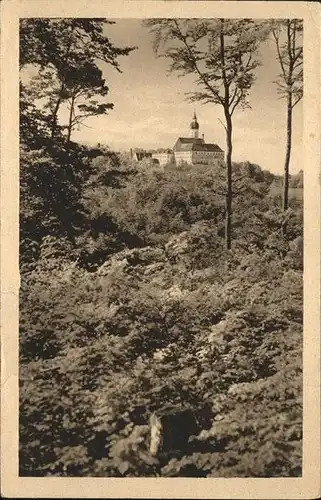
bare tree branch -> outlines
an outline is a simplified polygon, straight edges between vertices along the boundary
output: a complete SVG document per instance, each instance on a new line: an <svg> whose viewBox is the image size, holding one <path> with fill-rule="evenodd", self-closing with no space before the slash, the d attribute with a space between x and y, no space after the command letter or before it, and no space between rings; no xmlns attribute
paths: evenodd
<svg viewBox="0 0 321 500"><path fill-rule="evenodd" d="M222 104L223 104L223 100L219 94L208 82L204 75L200 70L197 64L196 59L190 47L187 42L186 38L181 31L177 21L175 18L174 22L177 28L177 29L181 36L181 40L182 40L186 48L187 49L192 60L196 71L204 85L207 87L220 102Z"/></svg>
<svg viewBox="0 0 321 500"><path fill-rule="evenodd" d="M273 29L272 32L274 39L275 39L278 56L279 61L280 63L284 78L286 78L286 72L283 64L283 60L281 54L279 43L279 35L275 29Z"/></svg>
<svg viewBox="0 0 321 500"><path fill-rule="evenodd" d="M224 124L219 118L218 120L221 124L225 130L226 132L227 130L226 124L225 126Z"/></svg>

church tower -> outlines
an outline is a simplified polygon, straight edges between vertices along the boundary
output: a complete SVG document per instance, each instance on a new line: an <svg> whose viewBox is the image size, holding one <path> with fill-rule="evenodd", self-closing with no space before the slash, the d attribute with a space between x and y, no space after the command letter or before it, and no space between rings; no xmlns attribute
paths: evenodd
<svg viewBox="0 0 321 500"><path fill-rule="evenodd" d="M198 138L199 132L199 124L197 120L196 114L195 110L194 113L193 120L190 125L191 133L191 137L196 138Z"/></svg>

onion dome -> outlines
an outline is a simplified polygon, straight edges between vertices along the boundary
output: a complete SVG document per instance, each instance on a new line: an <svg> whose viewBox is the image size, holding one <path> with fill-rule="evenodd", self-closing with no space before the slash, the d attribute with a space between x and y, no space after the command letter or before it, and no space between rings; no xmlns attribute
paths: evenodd
<svg viewBox="0 0 321 500"><path fill-rule="evenodd" d="M199 124L197 120L196 113L194 112L193 120L190 125L190 128L193 130L198 130L199 128Z"/></svg>

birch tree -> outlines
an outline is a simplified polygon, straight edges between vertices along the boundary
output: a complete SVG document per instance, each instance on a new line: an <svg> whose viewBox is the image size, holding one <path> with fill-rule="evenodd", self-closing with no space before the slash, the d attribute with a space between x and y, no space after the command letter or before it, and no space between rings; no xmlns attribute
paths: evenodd
<svg viewBox="0 0 321 500"><path fill-rule="evenodd" d="M303 21L298 19L286 19L288 20L277 21L272 24L272 34L276 45L277 55L281 71L276 82L280 97L286 99L286 110L287 115L286 122L286 146L284 168L283 203L283 210L286 211L289 206L289 172L292 143L292 131L293 109L303 97Z"/></svg>
<svg viewBox="0 0 321 500"><path fill-rule="evenodd" d="M222 106L224 115L224 126L226 133L226 148L225 161L226 165L225 222L225 233L226 249L231 249L232 196L233 198L232 182L233 121L233 116L236 109L249 107L249 92L255 79L255 70L259 64L257 53L259 42L262 35L262 26L249 19L240 20L222 19L183 20L179 19L157 19L147 20L145 24L154 36L154 49L159 56L168 58L172 61L168 71L176 73L180 76L191 75L195 76L194 84L197 89L190 92L187 97L190 101L196 101Z"/></svg>

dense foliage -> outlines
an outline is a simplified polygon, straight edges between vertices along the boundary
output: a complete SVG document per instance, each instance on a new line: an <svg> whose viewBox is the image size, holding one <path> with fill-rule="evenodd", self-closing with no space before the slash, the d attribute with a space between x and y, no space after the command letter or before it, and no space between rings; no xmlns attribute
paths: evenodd
<svg viewBox="0 0 321 500"><path fill-rule="evenodd" d="M43 138L70 143L72 131L90 117L107 114L114 105L105 99L109 92L108 84L103 76L102 63L120 71L119 57L129 55L134 47L117 47L105 34L106 27L115 22L97 18L67 18L63 19L35 18L27 18L20 21L20 65L22 77L20 84L20 134L23 141L34 146L42 145ZM60 110L64 107L68 109L68 117L65 124L61 124Z"/></svg>
<svg viewBox="0 0 321 500"><path fill-rule="evenodd" d="M102 19L44 19L23 19L20 28L22 73L31 65L38 75L21 78L20 99L20 363L20 442L19 471L22 476L276 477L299 476L302 470L302 333L303 311L302 291L303 251L302 171L290 180L289 208L282 210L282 184L279 178L249 162L234 165L229 154L227 180L225 166L171 165L161 168L147 158L133 163L129 155L112 153L107 147L90 148L71 142L71 131L87 117L107 113L113 106L103 98L110 92L99 63L119 69L118 57L129 55L134 47L116 47L106 34L109 22ZM257 24L235 20L243 36L235 40L234 49L225 47L225 36L236 36L234 23L221 21L212 28L212 43L220 41L218 68L225 69L225 60L233 64L222 79L225 89L225 110L231 117L235 106L246 104L248 91L253 81L256 62L244 68L241 57L256 50ZM153 444L151 421L164 433L161 445ZM59 114L64 105L69 111L67 122L62 125ZM192 45L205 33L203 24L193 36ZM214 91L218 90L217 75L210 73ZM183 71L192 73L196 67L186 66L183 52ZM174 70L182 53L174 52ZM233 204L227 202L226 186ZM228 88L234 89L229 99Z"/></svg>
<svg viewBox="0 0 321 500"><path fill-rule="evenodd" d="M21 153L21 282L20 305L20 475L47 476L154 476L234 477L297 476L301 474L302 403L302 203L295 200L284 215L277 194L270 196L269 189L274 176L250 163L233 165L235 191L232 250L226 251L224 245L224 199L221 195L224 170L201 166L160 169L147 162L136 165L105 150L91 150L74 145L71 149L44 147L40 150L23 147ZM166 449L154 458L149 451L149 415L155 411L167 412L169 408L189 408L198 422L198 428L181 449ZM283 235L282 226L287 223L287 232Z"/></svg>

